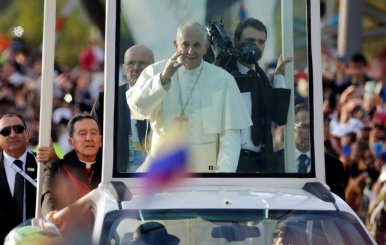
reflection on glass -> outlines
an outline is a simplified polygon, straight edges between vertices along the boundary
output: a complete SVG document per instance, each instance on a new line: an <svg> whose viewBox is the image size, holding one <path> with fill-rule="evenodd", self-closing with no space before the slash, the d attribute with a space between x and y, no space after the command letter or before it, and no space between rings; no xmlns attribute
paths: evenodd
<svg viewBox="0 0 386 245"><path fill-rule="evenodd" d="M156 244L162 241L168 241L167 244L371 244L362 227L351 214L335 211L315 211L269 210L268 216L265 215L266 210L221 210L217 209L209 210L184 210L123 210L109 213L106 217L106 226L104 230L106 234L103 235L102 243L123 244Z"/></svg>
<svg viewBox="0 0 386 245"><path fill-rule="evenodd" d="M153 134L153 141L147 144L147 150L154 150L148 155L155 155L155 149L169 149L176 145L180 149L187 145L187 162L199 162L205 166L198 168L189 163L186 169L191 172L210 173L230 172L235 173L313 173L312 150L310 143L310 122L308 109L305 113L309 118L298 119L296 108L300 105L308 108L309 98L309 74L307 16L307 0L293 0L293 20L283 20L281 15L282 1L263 0L246 2L243 10L238 2L231 4L222 4L203 1L156 1L122 0L120 14L119 44L116 49L118 59L117 64L123 64L125 50L135 44L144 44L154 51L156 63L165 59L161 66L146 69L139 80L144 84L151 77L157 77L168 63L168 59L180 60L172 55L183 46L173 42L176 37L177 26L186 21L193 20L199 23L205 28L211 42L206 53L202 54L205 61L191 68L193 75L182 74L184 67L178 69L179 80L173 78L171 89L164 93L172 93L177 100L170 100L170 104L162 110L152 114L148 114L141 119L149 119ZM220 144L225 135L216 129L215 121L224 116L215 110L210 111L211 103L216 100L224 100L225 94L206 94L212 89L208 85L195 82L202 73L202 67L206 67L211 62L232 74L241 93L241 98L254 126L240 129L240 158L234 154L239 148L230 149ZM144 159L136 154L133 145L119 143L122 129L134 127L122 121L122 107L128 108L127 104L116 101L127 102L126 91L119 91L126 80L122 77L115 84L119 87L116 98L115 119L116 123L115 150L115 168L118 173L132 173L151 169L139 163ZM189 132L187 139L181 140L180 132L172 133L171 138L178 139L176 144L167 140L161 141L157 138L171 133L161 127L154 118L168 118L172 113L175 121L162 121L179 129L181 124L186 131L199 129L207 135L198 139L196 133ZM285 47L282 32L283 22L293 22L293 47ZM239 25L242 14L259 20L243 27ZM286 61L280 57L284 48L292 48L293 57L291 61ZM132 61L127 68L146 68L138 61ZM232 158L237 159L227 164L232 167L221 169L221 162ZM284 71L293 70L293 79L284 79ZM213 77L205 80L214 81L219 78L219 72L214 72ZM183 76L190 82L183 83L179 81ZM187 101L185 110L177 110L176 107L182 107ZM125 72L125 68L117 65L117 69ZM232 117L240 117L242 109ZM155 159L146 158L145 165ZM185 15L181 14L186 12L187 6L191 11ZM172 84L179 82L179 89ZM124 155L128 160L120 160ZM132 138L128 138L127 142L132 142ZM144 32L145 28L152 31ZM287 133L293 131L292 135Z"/></svg>
<svg viewBox="0 0 386 245"><path fill-rule="evenodd" d="M298 173L309 173L311 170L311 164L310 143L310 133L309 126L310 128L309 119L309 112L306 104L298 104L295 108L295 150L296 168Z"/></svg>

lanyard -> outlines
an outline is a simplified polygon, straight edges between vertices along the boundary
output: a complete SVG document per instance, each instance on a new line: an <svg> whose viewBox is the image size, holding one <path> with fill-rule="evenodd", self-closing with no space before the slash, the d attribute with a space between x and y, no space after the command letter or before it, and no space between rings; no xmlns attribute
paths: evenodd
<svg viewBox="0 0 386 245"><path fill-rule="evenodd" d="M36 188L37 186L37 182L34 180L27 174L21 169L17 166L14 164L12 164L11 167L21 175L27 180Z"/></svg>

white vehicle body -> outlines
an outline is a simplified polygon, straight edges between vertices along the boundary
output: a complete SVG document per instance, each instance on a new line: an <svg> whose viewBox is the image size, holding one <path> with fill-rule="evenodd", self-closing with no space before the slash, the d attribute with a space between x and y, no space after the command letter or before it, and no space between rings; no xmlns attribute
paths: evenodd
<svg viewBox="0 0 386 245"><path fill-rule="evenodd" d="M165 226L169 233L180 238L180 244L272 244L280 222L295 224L295 230L298 237L305 236L310 244L375 244L365 227L358 217L344 201L334 194L332 196L336 202L327 202L303 189L277 187L227 186L176 187L148 196L140 192L134 193L130 200L119 202L115 189L110 184L109 188L100 188L91 196L95 213L94 242L102 244L136 244L133 240L133 236L139 225L153 221L159 222ZM229 234L216 237L215 230L234 226L239 235L235 237ZM259 232L249 236L240 231L239 226L245 224L248 228L255 228ZM169 219L162 215L153 215L164 212ZM304 222L304 226L298 225L300 219ZM147 217L146 212L152 213L153 217ZM172 218L175 211L178 218ZM161 239L158 244L164 244ZM207 216L214 220L209 220Z"/></svg>

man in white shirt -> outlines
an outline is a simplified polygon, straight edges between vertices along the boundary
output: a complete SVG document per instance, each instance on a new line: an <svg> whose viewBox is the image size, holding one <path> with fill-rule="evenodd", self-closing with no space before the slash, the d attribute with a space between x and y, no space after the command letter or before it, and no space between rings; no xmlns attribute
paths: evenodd
<svg viewBox="0 0 386 245"><path fill-rule="evenodd" d="M239 163L237 172L279 172L275 155L273 152L273 144L271 128L272 123L279 125L284 125L287 121L287 117L290 99L290 90L286 88L283 74L285 65L290 62L292 58L283 59L281 55L278 60L273 82L271 83L264 72L259 66L257 62L263 54L267 37L267 30L264 24L257 19L249 18L238 24L236 28L233 41L236 48L241 48L246 45L257 47L256 56L254 60L248 59L241 57L237 60L233 60L225 67L235 78L248 111L253 123L252 127L241 130L241 149Z"/></svg>
<svg viewBox="0 0 386 245"><path fill-rule="evenodd" d="M0 117L0 150L0 178L0 245L9 231L19 224L27 219L34 217L35 213L37 165L34 155L28 152L27 149L29 136L24 119L19 114L13 113L6 113Z"/></svg>
<svg viewBox="0 0 386 245"><path fill-rule="evenodd" d="M250 126L251 122L234 79L230 74L218 67L203 61L203 57L209 45L205 28L195 22L185 22L178 27L176 39L174 43L176 50L169 60L162 61L148 67L143 71L137 82L127 93L127 100L132 112L132 117L138 119L149 119L153 130L151 150L147 160L140 168L140 171L147 171L151 164L151 160L157 156L162 146L162 140L180 127L186 129L186 138L188 142L190 161L189 170L193 172L236 172L240 149L240 130Z"/></svg>

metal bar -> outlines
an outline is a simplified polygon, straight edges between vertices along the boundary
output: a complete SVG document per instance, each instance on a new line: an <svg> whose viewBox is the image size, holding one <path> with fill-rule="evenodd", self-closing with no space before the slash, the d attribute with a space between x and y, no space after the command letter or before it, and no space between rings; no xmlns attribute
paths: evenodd
<svg viewBox="0 0 386 245"><path fill-rule="evenodd" d="M294 61L293 61L286 65L284 75L287 87L291 90L291 95L292 101L290 101L287 123L285 126L284 136L285 162L285 172L296 172L295 159L294 131L294 65ZM293 0L282 0L281 2L282 42L282 54L284 59L290 57L294 57L293 42L294 38L293 33L294 26L293 25Z"/></svg>
<svg viewBox="0 0 386 245"><path fill-rule="evenodd" d="M44 0L44 11L43 34L42 61L42 73L41 92L40 105L39 128L39 146L50 146L51 138L52 107L53 95L54 64L55 44L55 31L56 9L56 0ZM35 217L41 217L41 205L40 200L42 195L43 169L44 165L42 163L38 163L37 195Z"/></svg>

